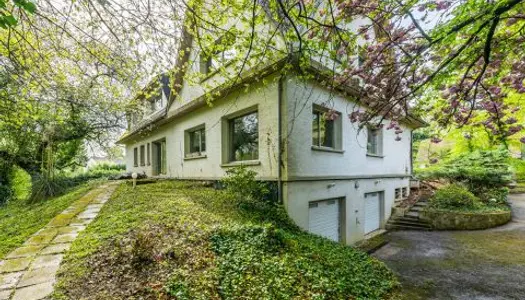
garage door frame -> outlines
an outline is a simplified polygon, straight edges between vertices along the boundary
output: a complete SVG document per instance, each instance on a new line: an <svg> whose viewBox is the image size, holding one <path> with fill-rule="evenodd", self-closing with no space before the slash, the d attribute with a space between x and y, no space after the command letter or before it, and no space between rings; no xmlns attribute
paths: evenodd
<svg viewBox="0 0 525 300"><path fill-rule="evenodd" d="M344 244L346 241L346 197L335 197L337 198L332 198L310 201L308 203L308 221L307 223L309 228L310 220L310 205L313 204L327 201L331 201L334 200L338 202L339 206L339 242Z"/></svg>
<svg viewBox="0 0 525 300"><path fill-rule="evenodd" d="M381 229L384 228L385 214L385 203L384 190L379 190L381 191L376 191L368 192L364 194L364 200L363 204L364 208L363 211L364 215L363 230L364 235L367 235L373 233L373 232ZM377 193L379 197L379 228L375 230L368 232L366 232L366 221L367 217L366 214L367 196L371 194L374 194Z"/></svg>

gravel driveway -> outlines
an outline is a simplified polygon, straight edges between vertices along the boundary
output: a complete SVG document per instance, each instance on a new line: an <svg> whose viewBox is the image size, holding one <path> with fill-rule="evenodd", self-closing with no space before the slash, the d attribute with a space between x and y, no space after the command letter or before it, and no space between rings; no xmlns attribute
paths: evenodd
<svg viewBox="0 0 525 300"><path fill-rule="evenodd" d="M494 229L475 231L437 231L433 232L411 231L396 231L386 234L390 243L377 251L374 256L383 261L393 270L397 273L403 286L402 291L404 299L525 299L525 194L511 195L510 200L513 211L513 220L506 225Z"/></svg>

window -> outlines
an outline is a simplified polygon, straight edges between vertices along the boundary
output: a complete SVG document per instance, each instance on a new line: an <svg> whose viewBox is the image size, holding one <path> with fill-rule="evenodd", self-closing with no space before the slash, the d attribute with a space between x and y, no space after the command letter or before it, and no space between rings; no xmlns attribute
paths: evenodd
<svg viewBox="0 0 525 300"><path fill-rule="evenodd" d="M382 132L381 128L374 128L368 127L367 132L367 154L379 156L383 155L382 154Z"/></svg>
<svg viewBox="0 0 525 300"><path fill-rule="evenodd" d="M138 167L138 148L135 147L134 150L134 166L137 167Z"/></svg>
<svg viewBox="0 0 525 300"><path fill-rule="evenodd" d="M341 121L340 114L334 111L330 111L320 107L315 106L312 113L312 145L316 147L321 147L337 149L341 149Z"/></svg>
<svg viewBox="0 0 525 300"><path fill-rule="evenodd" d="M395 199L400 199L401 197L401 190L400 188L396 188L395 191Z"/></svg>
<svg viewBox="0 0 525 300"><path fill-rule="evenodd" d="M146 146L142 145L140 147L140 166L145 166L145 147Z"/></svg>
<svg viewBox="0 0 525 300"><path fill-rule="evenodd" d="M232 118L228 120L228 134L229 146L228 150L229 158L228 156L229 161L237 161L254 160L258 159L258 146L259 142L258 127L258 112L253 112L238 117Z"/></svg>
<svg viewBox="0 0 525 300"><path fill-rule="evenodd" d="M205 125L202 125L195 128L186 131L186 157L202 156L205 154L206 150Z"/></svg>
<svg viewBox="0 0 525 300"><path fill-rule="evenodd" d="M217 70L231 60L236 56L236 51L233 49L226 49L226 50L213 53L210 57L203 53L200 58L200 69L201 73L205 74L209 74L214 71Z"/></svg>
<svg viewBox="0 0 525 300"><path fill-rule="evenodd" d="M403 198L407 198L408 196L408 189L407 187L403 187L402 190L402 196Z"/></svg>
<svg viewBox="0 0 525 300"><path fill-rule="evenodd" d="M151 164L151 154L150 149L151 151L150 143L147 143L147 150L146 148L147 156L147 165L150 166Z"/></svg>

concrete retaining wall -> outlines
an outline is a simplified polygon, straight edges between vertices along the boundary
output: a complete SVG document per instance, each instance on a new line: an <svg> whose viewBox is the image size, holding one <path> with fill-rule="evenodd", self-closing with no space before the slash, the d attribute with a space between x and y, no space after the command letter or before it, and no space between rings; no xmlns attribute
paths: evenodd
<svg viewBox="0 0 525 300"><path fill-rule="evenodd" d="M427 221L432 225L435 230L468 230L485 229L499 226L508 223L511 219L511 211L477 213L467 212L448 212L432 210L426 210L420 214L420 219Z"/></svg>

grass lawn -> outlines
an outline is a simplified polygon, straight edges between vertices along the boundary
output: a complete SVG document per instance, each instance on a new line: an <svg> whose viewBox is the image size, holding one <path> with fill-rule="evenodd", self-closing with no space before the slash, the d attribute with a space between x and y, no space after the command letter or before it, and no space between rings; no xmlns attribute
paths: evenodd
<svg viewBox="0 0 525 300"><path fill-rule="evenodd" d="M72 203L87 193L92 187L94 183L89 184L85 184L74 189L68 193L62 196L53 198L36 203L30 204L23 199L17 199L0 206L0 260L11 251L22 244L32 235L48 223L51 219L64 210Z"/></svg>
<svg viewBox="0 0 525 300"><path fill-rule="evenodd" d="M58 299L286 299L384 299L397 287L397 280L391 271L381 262L358 250L311 235L300 230L290 222L282 207L239 199L223 191L218 191L195 183L178 181L165 181L136 187L135 192L129 185L121 185L106 204L96 220L79 236L66 256L59 272L59 279L53 298Z"/></svg>

